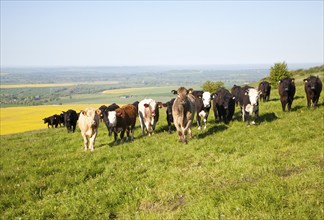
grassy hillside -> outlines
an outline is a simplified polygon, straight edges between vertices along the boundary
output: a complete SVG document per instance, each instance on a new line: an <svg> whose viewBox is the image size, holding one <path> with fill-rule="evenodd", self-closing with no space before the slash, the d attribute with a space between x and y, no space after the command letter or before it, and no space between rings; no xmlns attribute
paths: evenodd
<svg viewBox="0 0 324 220"><path fill-rule="evenodd" d="M319 109L307 110L305 96L302 86L298 85L296 96L290 113L281 111L281 107L276 90L272 91L271 101L267 103L260 103L260 116L257 126L247 127L236 112L237 119L228 125L215 122L212 113L209 119L207 131L198 131L196 127L193 129L194 137L187 145L178 143L176 133L168 134L164 108L161 114L156 134L151 137L141 137L139 128L136 129L134 142L112 147L113 137L108 137L106 128L101 124L93 153L83 151L82 139L78 129L76 133L68 134L65 129L48 129L12 135L1 136L0 184L0 205L1 219L43 219L47 218L64 219L133 219L323 219L323 170L324 166L323 147L323 95Z"/></svg>

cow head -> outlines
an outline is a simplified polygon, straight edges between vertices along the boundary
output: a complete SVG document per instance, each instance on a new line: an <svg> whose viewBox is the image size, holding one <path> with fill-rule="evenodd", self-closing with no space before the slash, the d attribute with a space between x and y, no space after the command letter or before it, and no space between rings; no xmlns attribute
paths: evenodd
<svg viewBox="0 0 324 220"><path fill-rule="evenodd" d="M105 122L108 128L109 132L109 136L111 136L112 132L114 127L116 127L117 121L117 112L115 111L108 111L107 121Z"/></svg>
<svg viewBox="0 0 324 220"><path fill-rule="evenodd" d="M260 92L259 93L256 89L250 88L247 90L247 94L249 97L250 102L252 106L258 105L258 100Z"/></svg>
<svg viewBox="0 0 324 220"><path fill-rule="evenodd" d="M98 109L94 110L91 108L87 108L89 109L83 110L82 109L81 114L86 117L87 117L89 121L90 119L91 127L97 127L98 125L98 121L100 113L101 115L101 110Z"/></svg>
<svg viewBox="0 0 324 220"><path fill-rule="evenodd" d="M177 96L180 102L180 104L184 105L186 103L187 99L187 94L192 92L192 89L187 90L186 88L182 87L180 87L177 91L178 96Z"/></svg>
<svg viewBox="0 0 324 220"><path fill-rule="evenodd" d="M284 91L289 91L291 86L294 85L294 78L285 78L281 80L279 80L279 86L280 86L282 87Z"/></svg>
<svg viewBox="0 0 324 220"><path fill-rule="evenodd" d="M204 92L202 96L202 100L205 108L209 108L211 104L211 96L210 92Z"/></svg>
<svg viewBox="0 0 324 220"><path fill-rule="evenodd" d="M305 86L311 89L311 90L315 90L316 88L317 83L319 79L318 75L317 77L313 76L311 76L303 80L305 84Z"/></svg>

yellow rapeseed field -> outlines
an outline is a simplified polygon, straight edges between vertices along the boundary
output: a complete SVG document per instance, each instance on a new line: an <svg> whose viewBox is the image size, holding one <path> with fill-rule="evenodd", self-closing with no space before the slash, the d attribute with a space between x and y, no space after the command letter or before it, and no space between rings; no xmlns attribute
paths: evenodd
<svg viewBox="0 0 324 220"><path fill-rule="evenodd" d="M78 112L88 107L94 107L98 108L103 104L70 104L68 105L54 105L32 106L16 107L0 108L0 135L12 134L22 132L41 129L47 129L47 124L44 124L42 119L55 114L59 114L63 111L67 111L68 109L72 109Z"/></svg>

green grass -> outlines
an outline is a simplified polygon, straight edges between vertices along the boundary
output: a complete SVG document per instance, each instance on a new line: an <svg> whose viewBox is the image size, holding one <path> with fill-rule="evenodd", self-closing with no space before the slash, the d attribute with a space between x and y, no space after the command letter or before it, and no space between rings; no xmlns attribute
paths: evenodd
<svg viewBox="0 0 324 220"><path fill-rule="evenodd" d="M319 109L307 109L303 88L299 84L296 94L297 98L293 103L291 112L282 112L277 90L272 90L271 101L267 103L260 103L260 116L257 126L247 127L236 113L237 119L227 125L216 123L211 112L206 131L198 131L195 125L193 132L194 136L187 145L178 143L176 133L168 134L164 108L162 109L156 132L152 137L141 137L138 125L135 134L135 141L112 147L113 137L108 137L106 127L101 124L93 153L83 151L82 138L78 128L76 133L68 134L66 129L48 129L12 135L1 136L0 188L0 201L1 219L45 219L49 218L60 219L134 219L323 219L323 170L324 166L323 147L323 95Z"/></svg>

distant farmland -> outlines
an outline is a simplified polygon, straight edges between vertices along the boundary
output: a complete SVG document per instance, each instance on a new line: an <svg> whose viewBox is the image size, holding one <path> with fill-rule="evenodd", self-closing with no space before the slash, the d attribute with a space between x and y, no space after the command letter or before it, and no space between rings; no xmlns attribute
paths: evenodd
<svg viewBox="0 0 324 220"><path fill-rule="evenodd" d="M118 84L118 82L116 81L96 81L94 82L85 82L67 83L49 83L31 84L18 84L2 85L1 83L0 88L2 89L21 88L33 88L52 87L69 87L79 85L105 85Z"/></svg>

